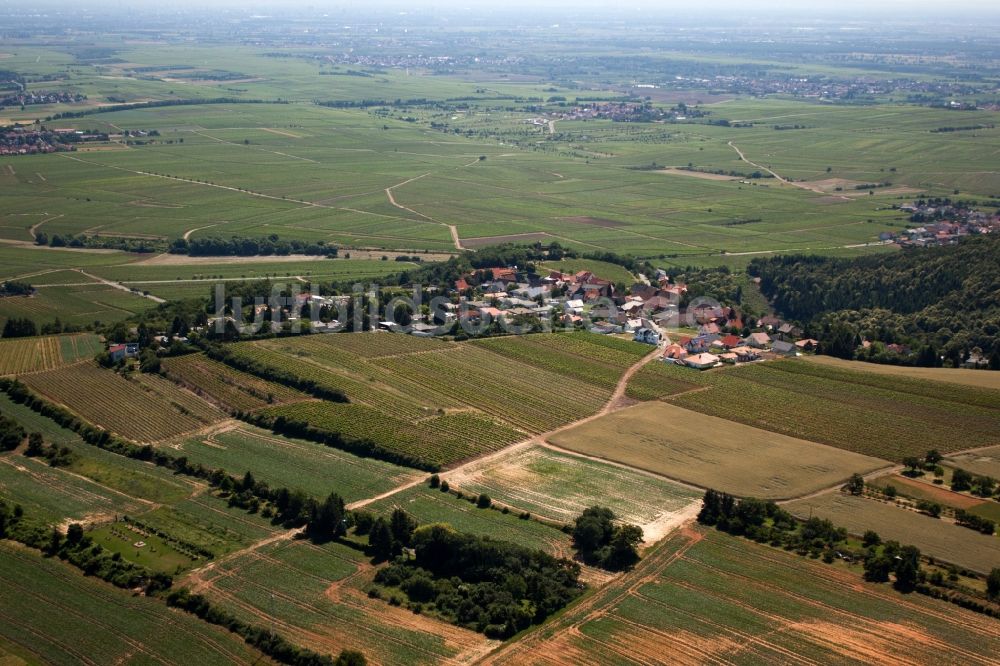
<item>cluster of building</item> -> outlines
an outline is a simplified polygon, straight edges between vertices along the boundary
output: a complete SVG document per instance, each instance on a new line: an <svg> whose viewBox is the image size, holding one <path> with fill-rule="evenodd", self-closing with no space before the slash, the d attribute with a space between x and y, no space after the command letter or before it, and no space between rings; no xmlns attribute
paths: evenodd
<svg viewBox="0 0 1000 666"><path fill-rule="evenodd" d="M983 89L965 84L946 81L923 81L905 78L885 79L870 77L845 78L786 76L719 75L710 77L677 76L671 81L664 83L663 87L680 89L707 88L713 91L760 96L778 94L811 99L838 100L905 94L913 96L932 96L941 98L979 94ZM953 108L960 108L961 104L957 103Z"/></svg>
<svg viewBox="0 0 1000 666"><path fill-rule="evenodd" d="M12 126L0 128L0 155L6 156L39 154L59 152L70 152L76 150L76 144L97 141L107 141L109 135L95 132L86 132L73 129L33 129L29 127Z"/></svg>
<svg viewBox="0 0 1000 666"><path fill-rule="evenodd" d="M68 103L74 103L83 101L87 99L85 95L59 91L37 91L33 92L18 92L0 97L0 107L38 105L45 104Z"/></svg>
<svg viewBox="0 0 1000 666"><path fill-rule="evenodd" d="M669 108L657 107L648 102L596 102L586 105L578 105L564 111L552 112L545 117L529 119L528 123L544 126L551 120L584 120L603 119L618 122L661 122L682 121L707 115L704 111L694 107L675 107Z"/></svg>
<svg viewBox="0 0 1000 666"><path fill-rule="evenodd" d="M911 213L911 221L920 222L920 226L909 228L898 233L886 232L881 235L881 240L891 240L902 246L923 246L956 244L961 238L969 235L995 233L1000 232L1000 215L947 204L940 205L924 202L901 205L900 210Z"/></svg>

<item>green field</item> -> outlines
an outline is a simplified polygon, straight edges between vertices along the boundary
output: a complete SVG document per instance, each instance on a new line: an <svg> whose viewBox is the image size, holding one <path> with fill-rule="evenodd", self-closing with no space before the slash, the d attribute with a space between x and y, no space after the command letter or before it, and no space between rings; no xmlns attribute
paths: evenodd
<svg viewBox="0 0 1000 666"><path fill-rule="evenodd" d="M665 398L673 404L710 415L868 455L896 461L912 455L921 456L934 447L944 453L995 443L1000 431L1000 392L943 382L842 369L796 360L781 361L701 372L670 365L656 371L671 381L666 392L679 394ZM705 390L686 392L678 382L693 384Z"/></svg>
<svg viewBox="0 0 1000 666"><path fill-rule="evenodd" d="M599 418L559 433L550 438L551 443L569 450L629 465L705 488L712 488L736 495L769 499L788 499L846 482L853 473L867 473L888 465L884 461L698 413L653 400Z"/></svg>
<svg viewBox="0 0 1000 666"><path fill-rule="evenodd" d="M229 632L206 623L193 616L169 609L160 601L129 593L92 578L87 577L56 559L44 558L35 552L5 541L0 542L0 656L9 643L32 663L60 664L137 662L170 664L215 663L266 663L266 658ZM4 662L16 665L22 662L4 658Z"/></svg>
<svg viewBox="0 0 1000 666"><path fill-rule="evenodd" d="M364 507L364 510L380 515L386 515L396 508L401 508L414 517L420 523L447 523L459 531L514 542L527 547L541 549L558 556L570 556L570 536L554 528L534 520L521 519L514 513L503 514L500 510L478 508L468 497L463 498L421 485L403 491Z"/></svg>
<svg viewBox="0 0 1000 666"><path fill-rule="evenodd" d="M901 596L891 588L862 582L860 573L841 566L832 566L717 532L697 528L675 534L650 553L636 569L539 629L492 656L491 663L541 664L566 659L582 664L701 663L719 661L737 664L784 663L795 661L854 664L879 663L994 663L1000 642L994 619L916 594Z"/></svg>
<svg viewBox="0 0 1000 666"><path fill-rule="evenodd" d="M423 475L409 469L372 459L360 458L339 450L311 442L282 437L244 424L235 428L184 440L177 443L179 453L195 463L200 463L210 468L222 468L238 476L250 470L256 479L267 482L270 486L300 489L317 498L324 498L331 492L336 492L349 502L377 495Z"/></svg>
<svg viewBox="0 0 1000 666"><path fill-rule="evenodd" d="M225 561L209 572L195 575L193 580L209 600L246 621L259 622L262 617L280 634L293 642L324 654L337 655L344 647L362 651L371 663L398 664L436 664L489 645L481 635L389 605L383 600L370 599L361 591L375 572L361 552L336 542L318 546L305 541L280 541Z"/></svg>
<svg viewBox="0 0 1000 666"><path fill-rule="evenodd" d="M815 515L826 518L856 534L860 534L869 529L877 532L885 539L892 539L919 547L924 554L986 574L1000 563L1000 537L984 535L971 529L889 504L835 492L789 504L786 508L799 516Z"/></svg>
<svg viewBox="0 0 1000 666"><path fill-rule="evenodd" d="M438 464L451 464L526 438L524 433L544 432L596 412L609 399L622 373L650 350L642 344L586 333L508 337L465 343L451 343L433 339L382 333L354 333L283 338L239 344L229 347L239 356L294 373L325 388L344 391L352 404L346 405L303 402L264 409L261 414L308 422L316 427L354 437L373 436L382 446Z"/></svg>

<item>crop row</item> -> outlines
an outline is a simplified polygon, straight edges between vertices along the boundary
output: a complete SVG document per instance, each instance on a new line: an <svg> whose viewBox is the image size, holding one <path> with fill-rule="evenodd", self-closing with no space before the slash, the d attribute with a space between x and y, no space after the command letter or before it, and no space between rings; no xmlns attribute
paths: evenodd
<svg viewBox="0 0 1000 666"><path fill-rule="evenodd" d="M193 354L166 359L163 365L170 377L215 402L231 409L247 412L271 405L307 398L305 394L277 383L267 381L239 371L199 354Z"/></svg>
<svg viewBox="0 0 1000 666"><path fill-rule="evenodd" d="M139 381L132 381L92 364L83 364L25 376L24 381L32 388L56 402L62 404L92 423L130 439L143 442L157 441L196 429L221 417L221 413L191 394L186 393L169 382L158 378L144 377Z"/></svg>
<svg viewBox="0 0 1000 666"><path fill-rule="evenodd" d="M470 345L450 352L419 354L382 359L381 364L400 376L407 377L437 392L493 415L530 432L544 432L595 412L608 399L610 392L594 385L506 358L482 348Z"/></svg>
<svg viewBox="0 0 1000 666"><path fill-rule="evenodd" d="M4 340L0 341L0 375L9 375L50 369L58 367L63 364L63 358L58 337L38 337Z"/></svg>
<svg viewBox="0 0 1000 666"><path fill-rule="evenodd" d="M612 390L624 372L634 361L628 354L586 343L568 335L541 335L493 338L474 343L496 353L525 363Z"/></svg>
<svg viewBox="0 0 1000 666"><path fill-rule="evenodd" d="M785 381L754 381L768 377L768 373L787 374L756 367L697 374L687 369L664 366L663 374L707 384L707 390L688 392L669 399L674 403L693 410L761 428L885 459L899 461L908 456L920 456L933 447L945 452L968 448L990 435L979 431L990 423L978 416L970 421L977 434L970 434L969 428L956 429L954 422L939 422L942 410L926 410L918 404L908 404L911 397L904 394L894 403L883 396L878 399L855 396L855 392L864 392L865 386L828 382L819 389L807 381L797 381L790 373ZM961 413L960 406L952 404L953 418ZM1000 427L999 419L993 426L993 433Z"/></svg>
<svg viewBox="0 0 1000 666"><path fill-rule="evenodd" d="M447 414L414 424L388 416L382 412L363 405L312 401L269 408L260 413L265 417L283 417L288 420L301 422L323 431L334 433L347 440L368 441L386 450L438 465L448 464L483 453L494 451L523 437L519 432L470 413Z"/></svg>
<svg viewBox="0 0 1000 666"><path fill-rule="evenodd" d="M417 403L407 396L397 392L387 385L376 386L362 378L355 378L338 372L312 361L304 350L301 356L288 354L257 344L238 344L230 348L233 353L263 364L281 368L298 376L313 381L318 385L325 388L342 391L350 401L364 404L380 410L384 413L406 419L414 419L426 416L433 411Z"/></svg>

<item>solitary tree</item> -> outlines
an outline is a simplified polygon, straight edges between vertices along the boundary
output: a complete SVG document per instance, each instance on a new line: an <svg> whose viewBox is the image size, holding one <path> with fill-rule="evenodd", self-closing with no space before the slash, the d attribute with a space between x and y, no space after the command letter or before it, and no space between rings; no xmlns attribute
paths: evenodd
<svg viewBox="0 0 1000 666"><path fill-rule="evenodd" d="M860 495L863 493L865 485L864 479L859 473L854 473L847 484L847 490L853 495Z"/></svg>

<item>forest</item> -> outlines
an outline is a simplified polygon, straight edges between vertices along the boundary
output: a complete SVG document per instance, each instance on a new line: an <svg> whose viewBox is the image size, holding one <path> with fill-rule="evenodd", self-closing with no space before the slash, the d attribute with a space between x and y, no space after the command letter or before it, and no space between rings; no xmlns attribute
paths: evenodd
<svg viewBox="0 0 1000 666"><path fill-rule="evenodd" d="M971 358L981 358L992 369L1000 369L1000 242L1000 238L986 235L969 238L955 245L904 250L892 255L881 254L850 259L814 256L788 255L755 260L748 266L749 275L760 279L760 288L781 316L802 324L808 334L820 341L822 350L832 355L887 363L958 366ZM859 352L862 341L873 344Z"/></svg>

